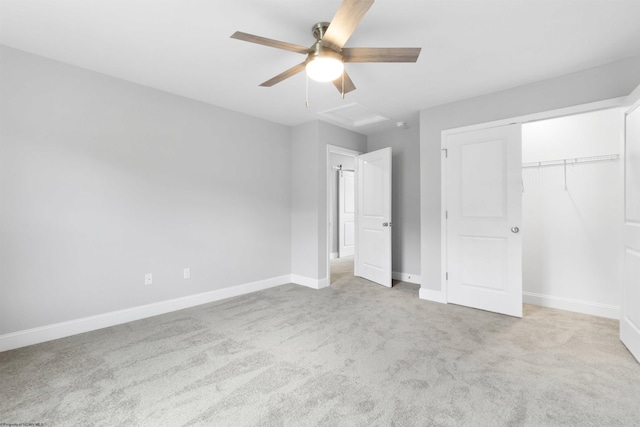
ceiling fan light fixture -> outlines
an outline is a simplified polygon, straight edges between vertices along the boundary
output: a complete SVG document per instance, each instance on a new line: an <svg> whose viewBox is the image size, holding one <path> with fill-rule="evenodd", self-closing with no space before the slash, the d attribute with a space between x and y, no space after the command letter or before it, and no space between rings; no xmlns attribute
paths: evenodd
<svg viewBox="0 0 640 427"><path fill-rule="evenodd" d="M307 63L306 67L306 71L310 79L320 82L328 82L333 81L340 77L344 70L344 65L342 61L333 57L328 56L324 57L317 57Z"/></svg>
<svg viewBox="0 0 640 427"><path fill-rule="evenodd" d="M315 81L324 82L328 82L336 80L342 75L344 68L343 58L340 53L332 49L322 45L319 39L314 46L313 52L309 53L305 66L308 77Z"/></svg>

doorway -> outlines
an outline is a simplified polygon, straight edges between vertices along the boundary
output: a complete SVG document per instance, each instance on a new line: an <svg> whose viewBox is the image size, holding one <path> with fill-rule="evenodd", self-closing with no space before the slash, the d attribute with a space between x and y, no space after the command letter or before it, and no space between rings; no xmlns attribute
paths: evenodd
<svg viewBox="0 0 640 427"><path fill-rule="evenodd" d="M347 231L355 231L352 248L354 249L354 275L386 287L392 287L392 239L391 196L392 149L388 147L362 154L328 145L327 152L327 217L331 218L336 205L342 205L343 211L349 211L349 221L339 218L330 219L327 229L327 248L334 250L336 241L340 242L340 233L344 233L342 244ZM346 178L345 168L342 164L332 165L331 158L333 154L353 156L354 164L354 188L347 193L354 194L354 199L349 203L336 203L336 187L332 180L339 172L341 178ZM327 256L327 276L331 282L330 256ZM336 235L337 223L343 228ZM344 188L346 180L342 179L340 182ZM343 196L347 194L343 187ZM342 213L344 217L344 212L338 212L338 216Z"/></svg>
<svg viewBox="0 0 640 427"><path fill-rule="evenodd" d="M616 319L620 319L621 283L621 260L619 251L623 237L620 221L623 216L624 196L622 149L623 109L615 108L523 124L522 145L523 258L522 262L523 302L553 308Z"/></svg>
<svg viewBox="0 0 640 427"><path fill-rule="evenodd" d="M353 276L354 270L353 264L355 247L355 229L356 225L355 210L355 178L356 160L361 153L340 147L327 145L327 193L328 219L329 223L327 240L328 256L327 274L330 286L334 281L338 273L340 277L347 273Z"/></svg>

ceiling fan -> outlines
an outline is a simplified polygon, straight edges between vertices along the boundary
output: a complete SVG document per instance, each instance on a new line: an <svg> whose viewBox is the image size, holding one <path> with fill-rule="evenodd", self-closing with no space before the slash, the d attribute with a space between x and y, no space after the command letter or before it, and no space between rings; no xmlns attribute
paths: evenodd
<svg viewBox="0 0 640 427"><path fill-rule="evenodd" d="M352 80L344 69L344 62L388 62L397 63L417 61L421 48L349 48L343 47L365 14L373 4L375 0L343 0L331 22L318 22L312 28L312 33L316 40L310 48L306 47L237 31L230 37L241 40L307 55L306 59L300 63L264 82L259 86L270 87L305 70L310 79L325 82L332 81L343 96L356 88Z"/></svg>

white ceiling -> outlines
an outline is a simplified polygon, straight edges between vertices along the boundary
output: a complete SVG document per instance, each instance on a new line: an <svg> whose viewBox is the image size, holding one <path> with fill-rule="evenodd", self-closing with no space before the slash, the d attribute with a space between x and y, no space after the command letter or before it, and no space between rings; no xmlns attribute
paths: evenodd
<svg viewBox="0 0 640 427"><path fill-rule="evenodd" d="M237 30L306 46L314 42L310 29L315 22L330 21L342 0L67 0L0 0L0 43L12 47L141 84L287 125L295 125L319 118L322 111L357 102L391 119L384 123L360 127L354 130L367 135L396 126L395 121L415 121L416 112L425 108L553 77L640 55L640 0L377 0L347 43L346 47L422 47L422 52L416 64L347 64L347 69L358 89L343 100L331 83L309 82L309 108L305 107L305 74L301 73L271 88L258 87L260 83L303 60L305 56L228 38Z"/></svg>

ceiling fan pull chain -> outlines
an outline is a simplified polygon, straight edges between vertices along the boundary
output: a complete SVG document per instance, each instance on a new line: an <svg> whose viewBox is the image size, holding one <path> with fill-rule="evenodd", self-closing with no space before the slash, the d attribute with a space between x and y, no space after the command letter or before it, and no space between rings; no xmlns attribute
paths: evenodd
<svg viewBox="0 0 640 427"><path fill-rule="evenodd" d="M309 78L307 74L306 79L306 90L305 103L305 107L309 108Z"/></svg>

